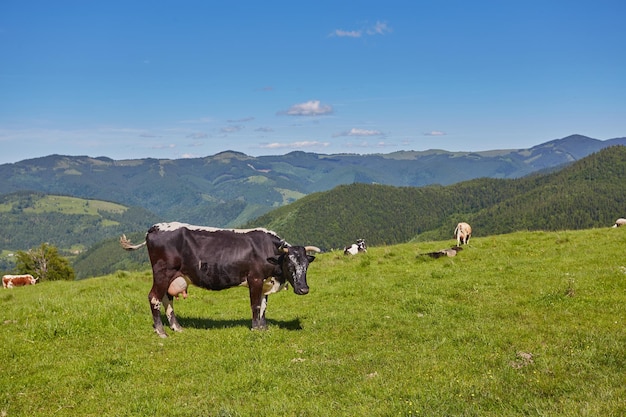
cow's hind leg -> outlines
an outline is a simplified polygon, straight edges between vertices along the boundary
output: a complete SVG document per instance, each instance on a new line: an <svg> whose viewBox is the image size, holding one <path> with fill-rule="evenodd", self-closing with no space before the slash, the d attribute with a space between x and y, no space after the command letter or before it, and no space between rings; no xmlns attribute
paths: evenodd
<svg viewBox="0 0 626 417"><path fill-rule="evenodd" d="M167 337L167 334L165 332L161 318L161 307L162 303L160 298L153 288L148 295L148 299L150 304L153 321L154 330L159 336L163 338Z"/></svg>
<svg viewBox="0 0 626 417"><path fill-rule="evenodd" d="M174 312L173 303L173 299L174 297L166 293L163 299L163 304L168 321L171 329L177 332L181 332L183 330L182 326L178 322Z"/></svg>

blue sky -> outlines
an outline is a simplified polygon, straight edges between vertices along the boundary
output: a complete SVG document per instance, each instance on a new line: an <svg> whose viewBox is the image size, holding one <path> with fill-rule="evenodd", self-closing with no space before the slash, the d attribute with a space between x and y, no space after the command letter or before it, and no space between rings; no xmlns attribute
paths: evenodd
<svg viewBox="0 0 626 417"><path fill-rule="evenodd" d="M622 0L418 1L300 2L288 1L55 1L1 0L0 9L0 164L52 154L106 156L114 159L203 157L231 149L255 156L281 154L297 150L328 154L344 152L365 154L438 148L453 151L523 148L576 133L603 140L626 135L626 2Z"/></svg>

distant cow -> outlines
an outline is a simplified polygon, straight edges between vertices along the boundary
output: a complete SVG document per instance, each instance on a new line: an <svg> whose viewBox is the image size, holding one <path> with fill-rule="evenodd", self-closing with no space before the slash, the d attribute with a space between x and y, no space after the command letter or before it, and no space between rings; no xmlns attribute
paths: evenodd
<svg viewBox="0 0 626 417"><path fill-rule="evenodd" d="M471 236L472 232L471 226L467 223L463 222L459 222L454 231L454 236L457 240L457 246L459 246L463 243L464 244L468 244Z"/></svg>
<svg viewBox="0 0 626 417"><path fill-rule="evenodd" d="M153 284L148 296L153 318L155 332L161 337L166 337L161 318L162 304L171 328L175 331L183 330L174 315L173 298L181 294L185 297L188 282L208 290L220 290L238 286L248 286L252 313L252 329L266 329L265 313L268 295L280 290L289 282L297 295L306 295L309 291L306 279L307 267L316 257L307 254L307 250L319 252L318 248L311 246L292 246L273 232L265 229L221 229L174 222L154 224L148 231L144 243L134 245L123 235L119 241L125 250L134 250L146 245L153 270Z"/></svg>
<svg viewBox="0 0 626 417"><path fill-rule="evenodd" d="M351 246L344 247L344 254L347 255L355 255L360 252L367 252L367 248L364 239L358 239L355 244L349 245Z"/></svg>
<svg viewBox="0 0 626 417"><path fill-rule="evenodd" d="M613 226L615 228L620 227L626 225L626 219L622 218L618 218Z"/></svg>
<svg viewBox="0 0 626 417"><path fill-rule="evenodd" d="M11 288L19 286L35 285L38 281L38 277L36 280L31 274L26 274L22 275L4 275L2 278L2 282L3 288Z"/></svg>

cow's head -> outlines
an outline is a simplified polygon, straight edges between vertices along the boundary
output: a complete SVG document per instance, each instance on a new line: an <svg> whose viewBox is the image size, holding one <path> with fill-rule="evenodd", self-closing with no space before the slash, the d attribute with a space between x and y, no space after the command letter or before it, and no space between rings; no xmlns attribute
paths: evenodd
<svg viewBox="0 0 626 417"><path fill-rule="evenodd" d="M282 252L279 256L268 258L267 261L277 266L278 273L281 280L286 280L293 286L295 294L302 295L308 294L309 290L306 279L306 275L309 264L314 261L315 257L307 254L307 250L312 248L299 246L282 247Z"/></svg>

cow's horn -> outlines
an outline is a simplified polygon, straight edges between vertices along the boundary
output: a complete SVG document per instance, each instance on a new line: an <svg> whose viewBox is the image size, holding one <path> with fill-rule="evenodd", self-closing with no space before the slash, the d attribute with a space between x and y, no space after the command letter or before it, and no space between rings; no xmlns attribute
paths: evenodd
<svg viewBox="0 0 626 417"><path fill-rule="evenodd" d="M289 253L289 248L287 247L282 247L281 250L285 253Z"/></svg>
<svg viewBox="0 0 626 417"><path fill-rule="evenodd" d="M310 251L319 252L317 253L321 252L321 249L315 246L305 246L305 251Z"/></svg>

